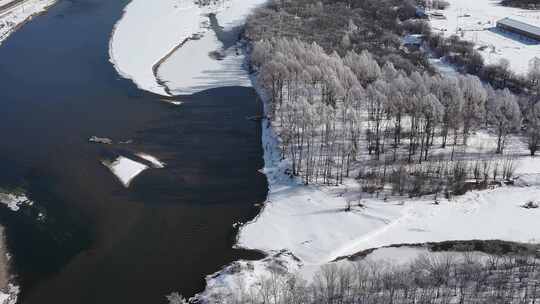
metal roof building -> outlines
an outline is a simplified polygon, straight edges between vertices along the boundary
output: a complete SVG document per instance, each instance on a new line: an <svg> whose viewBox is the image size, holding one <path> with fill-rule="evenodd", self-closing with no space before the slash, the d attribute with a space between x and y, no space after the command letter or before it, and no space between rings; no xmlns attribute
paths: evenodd
<svg viewBox="0 0 540 304"><path fill-rule="evenodd" d="M513 19L509 18L505 18L497 21L497 27L503 30L508 31L519 34L526 37L534 39L540 41L540 27L535 26L530 24Z"/></svg>

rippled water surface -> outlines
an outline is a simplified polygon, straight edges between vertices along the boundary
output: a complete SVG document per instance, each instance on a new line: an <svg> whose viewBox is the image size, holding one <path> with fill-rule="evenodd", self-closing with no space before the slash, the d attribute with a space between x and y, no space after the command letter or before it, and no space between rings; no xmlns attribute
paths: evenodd
<svg viewBox="0 0 540 304"><path fill-rule="evenodd" d="M262 112L253 89L235 87L210 90L180 99L186 103L178 107L160 101L160 97L139 90L130 81L121 79L108 61L108 43L110 33L127 1L95 0L61 1L46 14L38 17L10 37L0 48L0 187L24 187L36 203L16 213L0 207L0 222L6 226L9 249L14 256L13 269L22 288L21 303L163 303L165 295L175 290L189 296L203 288L205 275L238 258L256 258L256 253L231 249L234 239L233 222L251 219L258 211L253 205L264 200L267 186L264 176L256 171L263 166L259 124L245 118ZM167 163L167 168L144 171L126 190L101 163L101 159L138 152L142 151L156 156ZM133 140L132 144L97 145L86 141L93 135L109 137L116 141Z"/></svg>

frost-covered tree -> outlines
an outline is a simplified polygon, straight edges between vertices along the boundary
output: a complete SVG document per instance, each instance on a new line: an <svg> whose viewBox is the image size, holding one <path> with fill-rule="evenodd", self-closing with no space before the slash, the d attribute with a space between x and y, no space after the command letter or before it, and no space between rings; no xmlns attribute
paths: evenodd
<svg viewBox="0 0 540 304"><path fill-rule="evenodd" d="M367 104L369 124L369 128L367 133L368 139L368 146L369 154L375 153L378 160L381 153L384 153L382 139L383 141L383 133L385 120L388 107L388 98L390 95L390 87L388 83L382 80L378 80L367 89Z"/></svg>
<svg viewBox="0 0 540 304"><path fill-rule="evenodd" d="M494 98L489 99L488 112L488 117L489 123L495 127L497 132L497 146L496 153L503 153L507 136L510 133L518 129L521 123L521 112L516 97L506 89L502 91L497 91Z"/></svg>
<svg viewBox="0 0 540 304"><path fill-rule="evenodd" d="M381 75L384 80L388 82L390 82L394 80L400 74L399 71L397 71L394 65L390 62L386 62L383 66L381 70Z"/></svg>
<svg viewBox="0 0 540 304"><path fill-rule="evenodd" d="M440 102L436 96L431 93L421 98L420 102L421 116L422 114L421 125L421 129L420 140L421 144L419 162L422 163L422 156L426 161L428 158L429 149L432 145L432 140L436 129L442 118L444 114L444 106Z"/></svg>
<svg viewBox="0 0 540 304"><path fill-rule="evenodd" d="M530 83L531 87L537 95L538 94L540 93L540 59L539 57L535 57L531 59L529 63L529 67L527 77Z"/></svg>
<svg viewBox="0 0 540 304"><path fill-rule="evenodd" d="M349 51L344 58L344 62L356 75L364 87L378 79L381 75L381 69L377 62L369 52L364 50L359 55L354 51Z"/></svg>
<svg viewBox="0 0 540 304"><path fill-rule="evenodd" d="M396 161L397 157L397 151L398 147L401 143L401 139L403 126L402 125L403 119L406 115L407 103L408 97L412 90L411 80L402 75L400 75L391 81L387 107L389 116L392 118L394 131L393 152L394 150L393 161Z"/></svg>
<svg viewBox="0 0 540 304"><path fill-rule="evenodd" d="M487 93L479 78L475 76L468 75L460 77L460 88L462 92L463 100L463 144L466 145L469 134L472 130L478 126L484 116L485 108L485 103L487 99Z"/></svg>
<svg viewBox="0 0 540 304"><path fill-rule="evenodd" d="M441 189L441 181L449 177L455 180L465 180L468 173L468 166L433 165L433 163L412 165L413 161L422 163L430 160L430 154L435 142L440 142L443 149L448 144L453 145L450 160L454 160L454 151L461 133L465 144L469 133L478 127L486 125L489 116L489 127L494 127L499 135L498 152L502 153L507 135L519 125L519 110L514 96L507 91L487 90L476 76L447 77L415 72L408 74L387 62L381 68L368 51L359 54L351 50L342 57L336 52L328 53L316 43L306 43L296 39L279 38L274 40L256 42L252 53L254 69L258 74L258 81L269 98L269 118L279 135L282 155L290 165L288 172L293 176L301 177L304 183L340 184L357 162L365 160L363 153L370 155L375 166L367 172L356 172L361 176L365 174L370 176L366 184L367 189L380 189L389 180L395 180L397 166L406 166L399 170L399 192L426 193L427 189ZM392 156L387 154L387 146L391 147ZM401 161L408 161L410 165L404 165Z"/></svg>
<svg viewBox="0 0 540 304"><path fill-rule="evenodd" d="M287 76L287 69L283 62L278 59L274 59L262 65L260 74L258 74L262 76L258 79L261 79L263 86L269 88L271 99L272 111L271 115L275 115L277 104L281 105L283 100L283 93L284 81Z"/></svg>
<svg viewBox="0 0 540 304"><path fill-rule="evenodd" d="M536 103L535 105L529 108L526 114L527 124L527 134L528 146L531 156L534 156L540 145L540 103Z"/></svg>
<svg viewBox="0 0 540 304"><path fill-rule="evenodd" d="M442 119L442 129L441 133L442 137L442 142L441 147L444 148L446 147L449 134L452 130L453 134L453 145L456 146L458 132L461 127L462 121L463 96L460 88L457 79L453 77L442 77L433 82L432 91L444 107L444 113Z"/></svg>

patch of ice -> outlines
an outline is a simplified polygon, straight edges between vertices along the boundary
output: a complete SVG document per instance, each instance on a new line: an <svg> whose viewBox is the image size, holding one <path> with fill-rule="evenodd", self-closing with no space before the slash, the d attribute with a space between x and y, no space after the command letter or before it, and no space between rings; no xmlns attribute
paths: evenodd
<svg viewBox="0 0 540 304"><path fill-rule="evenodd" d="M25 195L24 194L4 193L0 192L0 203L5 205L10 209L13 211L18 211L22 205L32 205L32 201Z"/></svg>
<svg viewBox="0 0 540 304"><path fill-rule="evenodd" d="M162 95L168 95L162 85L158 83L153 70L154 66L164 57L186 39L201 31L201 24L204 20L202 13L202 9L195 5L193 0L158 0L150 2L142 0L133 0L126 6L122 17L115 26L110 42L109 52L111 61L119 73L124 77L132 80L139 88Z"/></svg>
<svg viewBox="0 0 540 304"><path fill-rule="evenodd" d="M151 163L153 168L164 168L166 164L155 157L151 155L144 153L136 153L136 156L148 161Z"/></svg>
<svg viewBox="0 0 540 304"><path fill-rule="evenodd" d="M92 136L89 138L89 142L104 144L109 144L109 145L113 143L112 139L104 137Z"/></svg>
<svg viewBox="0 0 540 304"><path fill-rule="evenodd" d="M172 99L162 98L161 101L177 106L181 105L184 103L181 101L174 100Z"/></svg>
<svg viewBox="0 0 540 304"><path fill-rule="evenodd" d="M117 177L126 188L128 187L133 179L143 171L149 167L137 162L123 156L119 156L117 159L112 162L102 161L102 164L109 168L113 174Z"/></svg>

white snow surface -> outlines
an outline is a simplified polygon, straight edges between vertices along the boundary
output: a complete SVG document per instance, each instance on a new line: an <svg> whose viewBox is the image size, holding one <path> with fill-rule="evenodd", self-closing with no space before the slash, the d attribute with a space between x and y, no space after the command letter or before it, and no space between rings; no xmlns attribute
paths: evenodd
<svg viewBox="0 0 540 304"><path fill-rule="evenodd" d="M173 95L188 94L196 93L207 89L230 86L250 86L249 76L244 67L245 57L243 49L237 45L224 50L223 45L218 39L214 31L209 30L200 40L190 40L175 52L162 64L158 70L158 76L169 88ZM224 57L218 60L211 56L211 52L218 52Z"/></svg>
<svg viewBox="0 0 540 304"><path fill-rule="evenodd" d="M44 12L47 8L54 4L57 0L26 0L6 10L0 10L0 44L10 35L16 30L18 26L27 21L37 14ZM0 5L4 5L13 1L0 0Z"/></svg>
<svg viewBox="0 0 540 304"><path fill-rule="evenodd" d="M13 304L17 303L18 294L20 293L20 288L17 286L13 284L9 283L7 287L7 291L4 292L0 291L0 304Z"/></svg>
<svg viewBox="0 0 540 304"><path fill-rule="evenodd" d="M250 80L244 65L245 59L244 49L236 44L226 49L213 30L207 30L201 39L189 41L170 56L160 67L158 71L158 76L174 94L191 94L208 89L227 86L250 86ZM265 0L229 0L224 7L216 11L216 18L219 25L225 31L231 31L236 27L244 24L249 13L267 1ZM211 56L211 52L218 52L223 58L217 59Z"/></svg>
<svg viewBox="0 0 540 304"><path fill-rule="evenodd" d="M316 274L322 270L322 264L304 265L295 260L289 253L281 252L258 261L236 261L225 267L220 271L207 277L207 287L205 291L195 297L203 303L224 303L223 299L230 295L243 293L249 295L249 287L258 285L263 279L272 277L271 270L279 270L299 276L308 283L312 283ZM375 265L381 270L385 268L392 269L399 267L405 267L419 258L425 256L436 259L441 259L448 256L457 261L462 261L464 257L463 253L453 251L433 252L424 247L400 246L402 247L385 247L376 249L362 258L353 260L343 259L329 263L342 268L355 269L356 264ZM466 254L479 260L485 259L488 255L484 253L473 251Z"/></svg>
<svg viewBox="0 0 540 304"><path fill-rule="evenodd" d="M13 2L13 0L0 0L0 6L3 6Z"/></svg>
<svg viewBox="0 0 540 304"><path fill-rule="evenodd" d="M116 25L111 37L109 50L110 58L116 69L123 77L131 79L139 88L162 95L168 95L154 76L153 67L165 56L186 39L197 33L201 30L201 22L203 22L202 9L195 5L193 0L157 0L150 2L142 0L133 0L125 7L123 15Z"/></svg>
<svg viewBox="0 0 540 304"><path fill-rule="evenodd" d="M489 0L447 0L450 5L447 9L439 12L444 14L446 19L431 18L430 22L434 31L440 31L446 36L456 34L466 40L473 41L487 64L497 63L504 58L508 60L513 71L519 74L527 73L530 60L536 57L540 57L540 42L531 40L518 35L502 32L496 29L496 21L507 17L540 27L540 11L506 7L499 5L499 1Z"/></svg>
<svg viewBox="0 0 540 304"><path fill-rule="evenodd" d="M166 164L167 163L165 163L161 161L157 158L156 157L149 154L144 153L140 152L141 153L136 153L136 156L148 161L152 164L153 168L164 168Z"/></svg>
<svg viewBox="0 0 540 304"><path fill-rule="evenodd" d="M264 127L263 131L263 142L265 146L265 169L270 185L269 195L263 211L255 220L241 228L238 240L238 246L272 252L287 249L306 264L319 264L363 250L400 243L418 243L450 240L495 239L522 242L540 242L540 210L525 209L521 207L525 202L540 197L540 188L536 185L529 187L505 187L489 190L469 192L452 200L442 200L439 205L433 204L433 199L408 199L383 201L375 198L362 199L363 208L357 207L350 212L344 212L347 201L353 199L355 195L347 191L355 186L331 187L305 186L296 182L283 174L284 161L279 161L279 154L275 144L276 138L271 128ZM532 162L538 168L540 159L532 158L525 158L517 170L518 174L532 174L539 177L538 171L531 171L530 166L523 162Z"/></svg>
<svg viewBox="0 0 540 304"><path fill-rule="evenodd" d="M111 162L102 161L103 165L109 168L114 175L120 180L123 185L127 188L135 177L148 168L146 165L139 163L128 158L123 156L120 156Z"/></svg>
<svg viewBox="0 0 540 304"><path fill-rule="evenodd" d="M236 85L249 86L249 79L243 67L244 55L241 49L234 45L226 50L213 31L209 27L209 13L215 13L219 24L225 32L244 23L247 16L254 8L264 3L267 0L230 0L208 7L201 8L194 4L192 0L156 0L150 4L143 0L133 0L124 10L123 18L116 24L110 43L110 60L121 75L132 80L139 88L162 95L169 95L164 84L174 94L190 94L211 88ZM224 57L218 60L209 55L213 52L218 52ZM195 35L199 38L186 40ZM154 73L155 69L159 79Z"/></svg>
<svg viewBox="0 0 540 304"><path fill-rule="evenodd" d="M21 205L32 205L33 202L29 199L26 195L22 194L6 193L0 192L0 203L6 205L9 209L13 211L17 211L19 210Z"/></svg>

